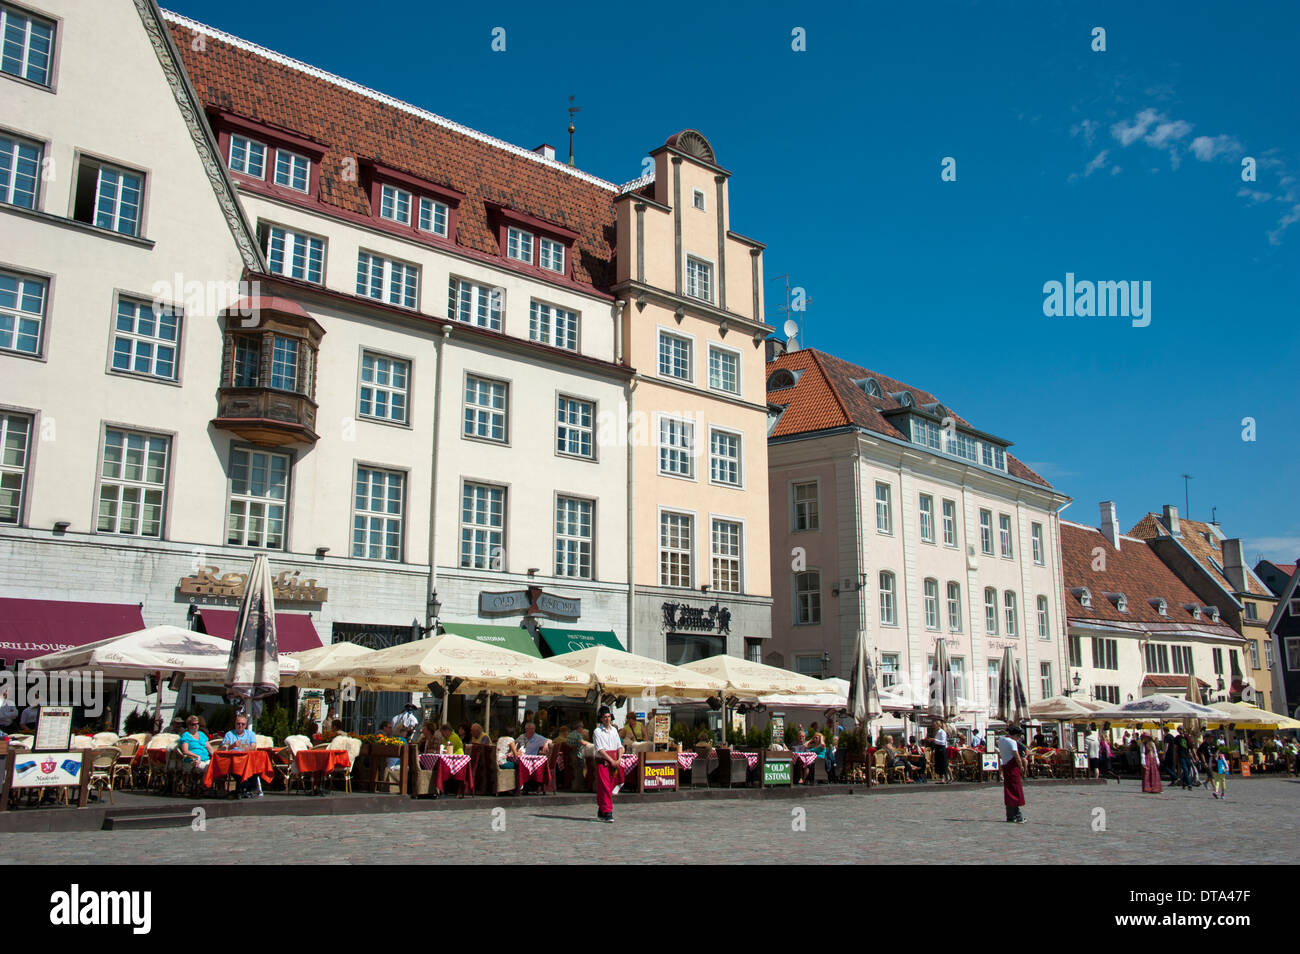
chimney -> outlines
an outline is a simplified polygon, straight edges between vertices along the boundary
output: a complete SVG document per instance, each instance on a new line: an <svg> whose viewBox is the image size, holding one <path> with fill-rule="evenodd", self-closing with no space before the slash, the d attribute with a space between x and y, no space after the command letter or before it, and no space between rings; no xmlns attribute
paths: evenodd
<svg viewBox="0 0 1300 954"><path fill-rule="evenodd" d="M1240 538L1224 540L1221 545L1223 557L1224 574L1232 586L1235 592L1248 592L1245 574L1242 542Z"/></svg>
<svg viewBox="0 0 1300 954"><path fill-rule="evenodd" d="M1113 545L1116 550L1120 550L1120 533L1116 510L1116 504L1112 502L1102 502L1100 506L1101 516L1101 531Z"/></svg>
<svg viewBox="0 0 1300 954"><path fill-rule="evenodd" d="M553 146L544 143L535 148L533 151L543 156L547 159L551 160L555 160L555 150Z"/></svg>
<svg viewBox="0 0 1300 954"><path fill-rule="evenodd" d="M1181 532L1178 512L1176 507L1171 505L1164 505L1163 510L1163 522L1171 535L1176 536L1181 536Z"/></svg>
<svg viewBox="0 0 1300 954"><path fill-rule="evenodd" d="M772 338L765 339L766 361L770 362L786 353L786 343L778 339Z"/></svg>

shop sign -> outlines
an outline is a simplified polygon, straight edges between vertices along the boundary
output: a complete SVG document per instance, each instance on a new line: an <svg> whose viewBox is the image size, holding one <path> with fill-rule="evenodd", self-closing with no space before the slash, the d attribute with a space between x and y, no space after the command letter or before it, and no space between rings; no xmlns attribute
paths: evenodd
<svg viewBox="0 0 1300 954"><path fill-rule="evenodd" d="M778 761L765 761L763 767L763 782L764 786L781 785L792 785L792 760L780 760Z"/></svg>
<svg viewBox="0 0 1300 954"><path fill-rule="evenodd" d="M643 791L668 790L675 790L678 786L678 766L675 760L671 762L645 762L643 771L642 784Z"/></svg>
<svg viewBox="0 0 1300 954"><path fill-rule="evenodd" d="M10 757L15 760L12 788L79 786L83 758L86 750L41 753L23 752L11 752Z"/></svg>
<svg viewBox="0 0 1300 954"><path fill-rule="evenodd" d="M662 606L665 628L670 631L685 631L716 632L720 634L729 634L731 614L729 610L716 604L708 608L692 607L682 603L672 603L664 602Z"/></svg>
<svg viewBox="0 0 1300 954"><path fill-rule="evenodd" d="M539 615L572 620L577 619L581 616L581 600L557 597L543 592L540 587L531 587L525 590L498 592L480 592L480 615L508 614Z"/></svg>
<svg viewBox="0 0 1300 954"><path fill-rule="evenodd" d="M559 618L576 619L580 617L580 600L562 598L542 593L537 598L536 605L541 614Z"/></svg>
<svg viewBox="0 0 1300 954"><path fill-rule="evenodd" d="M1000 768L1000 760L998 754L990 754L986 753L982 755L982 771L987 772L997 772Z"/></svg>
<svg viewBox="0 0 1300 954"><path fill-rule="evenodd" d="M248 573L231 573L221 574L218 566L208 565L198 568L194 575L181 578L178 584L179 594L192 597L221 597L238 600L242 598ZM275 600L279 603L325 603L328 598L328 588L317 586L315 578L300 579L300 571L282 571L272 579Z"/></svg>

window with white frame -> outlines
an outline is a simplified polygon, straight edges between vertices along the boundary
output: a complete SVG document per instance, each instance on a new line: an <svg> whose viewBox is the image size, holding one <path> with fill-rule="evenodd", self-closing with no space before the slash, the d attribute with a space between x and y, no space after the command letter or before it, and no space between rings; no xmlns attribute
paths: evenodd
<svg viewBox="0 0 1300 954"><path fill-rule="evenodd" d="M984 466L1006 471L1006 458L1004 449L986 442L980 442L981 460Z"/></svg>
<svg viewBox="0 0 1300 954"><path fill-rule="evenodd" d="M453 277L450 280L449 303L449 314L457 320L480 327L496 331L502 331L503 290Z"/></svg>
<svg viewBox="0 0 1300 954"><path fill-rule="evenodd" d="M405 225L410 225L413 201L413 196L411 192L389 184L382 184L381 189L380 217Z"/></svg>
<svg viewBox="0 0 1300 954"><path fill-rule="evenodd" d="M956 508L954 501L945 499L942 503L943 535L944 545L950 547L958 547Z"/></svg>
<svg viewBox="0 0 1300 954"><path fill-rule="evenodd" d="M277 226L264 227L265 245L269 268L272 273L319 284L323 281L323 270L325 243L323 239Z"/></svg>
<svg viewBox="0 0 1300 954"><path fill-rule="evenodd" d="M299 339L278 335L274 337L270 386L275 389L293 392L298 392Z"/></svg>
<svg viewBox="0 0 1300 954"><path fill-rule="evenodd" d="M448 237L449 225L449 207L444 203L425 197L420 197L418 205L418 220L417 225L420 230L444 237Z"/></svg>
<svg viewBox="0 0 1300 954"><path fill-rule="evenodd" d="M1040 639L1047 640L1051 637L1050 626L1049 605L1047 597L1041 595L1037 597L1037 608L1038 630Z"/></svg>
<svg viewBox="0 0 1300 954"><path fill-rule="evenodd" d="M265 179L266 144L242 135L232 134L230 138L228 163L231 170L259 179Z"/></svg>
<svg viewBox="0 0 1300 954"><path fill-rule="evenodd" d="M587 499L563 496L558 496L556 504L555 539L555 575L561 578L592 579L592 555L594 502Z"/></svg>
<svg viewBox="0 0 1300 954"><path fill-rule="evenodd" d="M530 304L530 340L572 351L578 350L578 313L533 300Z"/></svg>
<svg viewBox="0 0 1300 954"><path fill-rule="evenodd" d="M79 161L74 202L74 219L129 236L136 236L140 232L143 197L144 175L83 156Z"/></svg>
<svg viewBox="0 0 1300 954"><path fill-rule="evenodd" d="M533 249L534 237L532 233L513 227L507 227L507 257L530 264L533 264Z"/></svg>
<svg viewBox="0 0 1300 954"><path fill-rule="evenodd" d="M24 500L27 488L27 474L32 428L32 418L25 415L0 412L0 524L18 525L22 521Z"/></svg>
<svg viewBox="0 0 1300 954"><path fill-rule="evenodd" d="M821 623L820 580L820 572L815 569L794 575L795 602L795 624L817 624Z"/></svg>
<svg viewBox="0 0 1300 954"><path fill-rule="evenodd" d="M965 657L955 656L950 659L950 664L955 694L960 698L966 697L965 671Z"/></svg>
<svg viewBox="0 0 1300 954"><path fill-rule="evenodd" d="M991 511L984 509L979 510L980 525L981 549L984 554L991 555L994 553L994 549L992 525L992 515Z"/></svg>
<svg viewBox="0 0 1300 954"><path fill-rule="evenodd" d="M50 22L27 13L7 4L0 4L0 35L3 39L3 50L0 59L0 71L43 86L50 86L55 26Z"/></svg>
<svg viewBox="0 0 1300 954"><path fill-rule="evenodd" d="M693 517L687 514L664 511L660 513L659 540L659 580L661 586L684 587L693 587Z"/></svg>
<svg viewBox="0 0 1300 954"><path fill-rule="evenodd" d="M692 189L692 204L694 209L702 211L706 209L706 195L704 191L699 189Z"/></svg>
<svg viewBox="0 0 1300 954"><path fill-rule="evenodd" d="M745 643L744 658L748 661L756 663L762 663L762 649L763 639L746 638Z"/></svg>
<svg viewBox="0 0 1300 954"><path fill-rule="evenodd" d="M692 257L688 256L686 264L686 295L709 302L713 301L712 293L713 289L713 267L711 263Z"/></svg>
<svg viewBox="0 0 1300 954"><path fill-rule="evenodd" d="M594 427L595 403L561 395L557 400L557 451L562 454L590 459L594 459Z"/></svg>
<svg viewBox="0 0 1300 954"><path fill-rule="evenodd" d="M403 424L407 423L407 413L409 400L409 362L366 351L362 355L359 409L359 416Z"/></svg>
<svg viewBox="0 0 1300 954"><path fill-rule="evenodd" d="M1007 558L1013 558L1012 535L1012 525L1010 516L1006 514L999 514L999 531L1002 557Z"/></svg>
<svg viewBox="0 0 1300 954"><path fill-rule="evenodd" d="M1006 623L1006 635L1009 637L1018 637L1018 618L1016 594L1012 591L1004 591L1004 604Z"/></svg>
<svg viewBox="0 0 1300 954"><path fill-rule="evenodd" d="M898 684L900 669L900 658L898 654L884 653L881 657L881 675L880 684L881 688L888 688Z"/></svg>
<svg viewBox="0 0 1300 954"><path fill-rule="evenodd" d="M658 369L661 376L671 377L691 382L693 376L691 362L691 340L660 330L658 353Z"/></svg>
<svg viewBox="0 0 1300 954"><path fill-rule="evenodd" d="M742 528L739 522L713 518L711 532L711 551L712 587L715 592L738 593L742 592Z"/></svg>
<svg viewBox="0 0 1300 954"><path fill-rule="evenodd" d="M1083 656L1081 646L1081 637L1077 635L1070 635L1068 638L1069 665L1074 668L1082 668L1083 662Z"/></svg>
<svg viewBox="0 0 1300 954"><path fill-rule="evenodd" d="M503 571L504 564L505 488L489 485L466 482L463 487L462 500L460 564L462 568Z"/></svg>
<svg viewBox="0 0 1300 954"><path fill-rule="evenodd" d="M740 394L739 373L739 356L734 352L710 345L708 354L709 368L709 388L732 394Z"/></svg>
<svg viewBox="0 0 1300 954"><path fill-rule="evenodd" d="M0 270L0 350L16 352L29 355L39 355L42 349L47 300L48 284L45 279Z"/></svg>
<svg viewBox="0 0 1300 954"><path fill-rule="evenodd" d="M353 534L352 557L357 558L393 561L401 561L404 488L404 473L357 466L353 515Z"/></svg>
<svg viewBox="0 0 1300 954"><path fill-rule="evenodd" d="M358 254L357 285L357 294L366 297L410 308L417 307L418 266L384 258L361 250Z"/></svg>
<svg viewBox="0 0 1300 954"><path fill-rule="evenodd" d="M1273 668L1274 654L1274 648L1272 642L1266 639L1263 644L1264 655L1267 669L1271 670Z"/></svg>
<svg viewBox="0 0 1300 954"><path fill-rule="evenodd" d="M1252 639L1247 641L1249 653L1251 668L1256 669L1260 668L1259 648L1257 640ZM1178 652L1179 647L1174 647L1175 672L1181 671L1177 668ZM1191 647L1186 647L1185 651L1189 666L1188 671L1191 672L1190 663Z"/></svg>
<svg viewBox="0 0 1300 954"><path fill-rule="evenodd" d="M928 494L920 494L918 507L921 541L929 543L935 543L933 497Z"/></svg>
<svg viewBox="0 0 1300 954"><path fill-rule="evenodd" d="M36 209L43 153L43 147L39 144L16 138L7 134L0 134L0 202L28 209Z"/></svg>
<svg viewBox="0 0 1300 954"><path fill-rule="evenodd" d="M875 496L877 529L879 533L892 534L892 515L891 488L888 484L876 482L875 487Z"/></svg>
<svg viewBox="0 0 1300 954"><path fill-rule="evenodd" d="M508 388L505 383L470 375L466 377L463 435L468 437L504 443L507 439Z"/></svg>
<svg viewBox="0 0 1300 954"><path fill-rule="evenodd" d="M276 161L274 173L274 182L278 185L284 186L304 193L308 191L310 176L310 159L282 148L278 148L276 152Z"/></svg>
<svg viewBox="0 0 1300 954"><path fill-rule="evenodd" d="M742 481L741 462L741 435L726 431L714 429L710 433L710 480L715 483L739 487Z"/></svg>
<svg viewBox="0 0 1300 954"><path fill-rule="evenodd" d="M992 587L986 587L984 591L984 604L986 620L986 633L990 635L998 635L998 598L996 589Z"/></svg>
<svg viewBox="0 0 1300 954"><path fill-rule="evenodd" d="M228 545L280 550L285 547L285 529L290 460L286 455L233 447L230 455L227 540Z"/></svg>
<svg viewBox="0 0 1300 954"><path fill-rule="evenodd" d="M694 423L665 416L659 420L659 474L690 478L694 477L693 461L694 455Z"/></svg>
<svg viewBox="0 0 1300 954"><path fill-rule="evenodd" d="M987 658L987 672L988 698L991 703L998 699L998 686L1000 671L1000 659Z"/></svg>
<svg viewBox="0 0 1300 954"><path fill-rule="evenodd" d="M541 268L562 274L565 272L565 246L560 242L540 236L538 242L538 263Z"/></svg>
<svg viewBox="0 0 1300 954"><path fill-rule="evenodd" d="M1295 671L1300 671L1300 637L1287 637L1283 639L1286 658L1286 666L1288 670Z"/></svg>
<svg viewBox="0 0 1300 954"><path fill-rule="evenodd" d="M1043 699L1050 699L1053 695L1053 683L1052 666L1050 662L1040 662L1040 686Z"/></svg>
<svg viewBox="0 0 1300 954"><path fill-rule="evenodd" d="M179 310L171 306L120 296L118 300L113 343L112 368L116 371L140 374L171 381L177 378L177 354L181 317Z"/></svg>
<svg viewBox="0 0 1300 954"><path fill-rule="evenodd" d="M1035 565L1045 565L1045 551L1043 535L1043 527L1041 523L1036 522L1031 524L1032 557Z"/></svg>
<svg viewBox="0 0 1300 954"><path fill-rule="evenodd" d="M955 581L948 581L947 586L947 604L948 624L950 632L962 632L962 619L961 588L959 583Z"/></svg>
<svg viewBox="0 0 1300 954"><path fill-rule="evenodd" d="M819 515L819 487L816 481L796 483L792 485L793 511L792 531L799 531L820 530Z"/></svg>
<svg viewBox="0 0 1300 954"><path fill-rule="evenodd" d="M934 579L925 579L924 584L924 593L923 597L925 626L930 630L937 630L939 626L939 590L938 581Z"/></svg>
<svg viewBox="0 0 1300 954"><path fill-rule="evenodd" d="M879 598L880 622L884 625L897 625L897 618L895 596L895 577L893 573L888 571L881 571L879 575Z"/></svg>

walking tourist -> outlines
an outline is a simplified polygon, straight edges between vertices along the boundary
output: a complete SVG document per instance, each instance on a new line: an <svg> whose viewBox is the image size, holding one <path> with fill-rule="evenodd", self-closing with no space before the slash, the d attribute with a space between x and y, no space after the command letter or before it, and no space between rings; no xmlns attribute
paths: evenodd
<svg viewBox="0 0 1300 954"><path fill-rule="evenodd" d="M1090 724L1086 730L1085 741L1085 749L1088 761L1089 770L1092 778L1100 777L1101 762L1100 757L1100 743L1095 724Z"/></svg>
<svg viewBox="0 0 1300 954"><path fill-rule="evenodd" d="M1193 778L1192 771L1191 748L1189 741L1185 733L1181 732L1175 736L1177 764L1179 769L1182 786L1186 790L1191 790Z"/></svg>
<svg viewBox="0 0 1300 954"><path fill-rule="evenodd" d="M1212 795L1217 799L1226 799L1226 780L1229 770L1229 765L1225 750L1222 748L1213 755L1210 765L1210 776L1212 787Z"/></svg>
<svg viewBox="0 0 1300 954"><path fill-rule="evenodd" d="M598 819L608 823L613 823L613 795L614 779L619 767L619 759L622 753L622 743L618 733L612 726L612 714L608 706L602 706L599 710L599 724L593 734L593 742L596 750L597 770L595 783L598 813Z"/></svg>
<svg viewBox="0 0 1300 954"><path fill-rule="evenodd" d="M1025 803L1022 781L1025 764L1020 752L1020 740L1024 733L1018 725L1012 725L998 740L998 751L1003 780L1004 801L1007 822L1024 823L1025 819L1021 810Z"/></svg>
<svg viewBox="0 0 1300 954"><path fill-rule="evenodd" d="M941 720L936 723L933 737L934 745L934 769L939 781L945 783L952 781L947 750L948 744L948 738L944 722Z"/></svg>
<svg viewBox="0 0 1300 954"><path fill-rule="evenodd" d="M1159 754L1154 741L1150 734L1144 732L1141 737L1142 749L1142 792L1147 793L1162 793L1162 787Z"/></svg>

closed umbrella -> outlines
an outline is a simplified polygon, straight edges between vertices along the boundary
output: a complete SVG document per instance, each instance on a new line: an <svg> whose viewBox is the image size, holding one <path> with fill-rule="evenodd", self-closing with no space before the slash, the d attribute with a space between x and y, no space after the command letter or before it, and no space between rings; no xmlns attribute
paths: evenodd
<svg viewBox="0 0 1300 954"><path fill-rule="evenodd" d="M255 557L240 604L235 631L232 638L225 680L226 695L241 712L251 700L273 697L279 692L280 668L277 649L274 595L270 567L265 555L259 553Z"/></svg>
<svg viewBox="0 0 1300 954"><path fill-rule="evenodd" d="M1024 689L1017 670L1013 648L1008 646L1004 651L998 678L998 694L996 718L1009 725L1021 723L1029 718L1029 709Z"/></svg>
<svg viewBox="0 0 1300 954"><path fill-rule="evenodd" d="M850 715L859 726L863 726L882 715L882 710L875 673L868 653L864 631L858 631L848 696L848 707Z"/></svg>
<svg viewBox="0 0 1300 954"><path fill-rule="evenodd" d="M930 672L927 711L930 716L947 721L956 717L958 710L957 695L945 639L940 638L936 642L936 648L933 667Z"/></svg>

